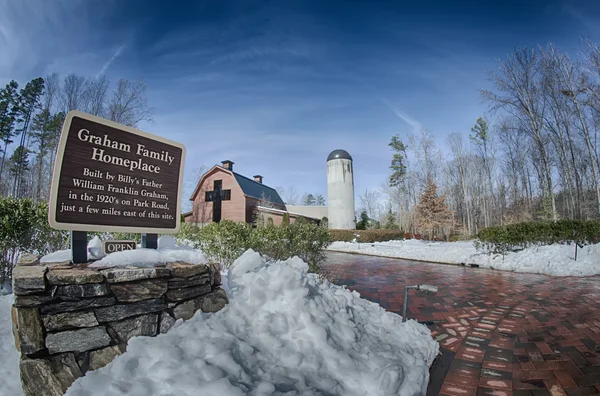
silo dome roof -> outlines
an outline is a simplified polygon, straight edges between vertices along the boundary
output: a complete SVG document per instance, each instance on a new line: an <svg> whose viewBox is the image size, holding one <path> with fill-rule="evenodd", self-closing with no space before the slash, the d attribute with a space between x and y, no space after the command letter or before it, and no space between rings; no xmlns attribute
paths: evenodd
<svg viewBox="0 0 600 396"><path fill-rule="evenodd" d="M333 151L332 151L327 158L327 161L329 161L337 159L347 159L352 161L352 157L351 156L347 151L341 149L337 149Z"/></svg>

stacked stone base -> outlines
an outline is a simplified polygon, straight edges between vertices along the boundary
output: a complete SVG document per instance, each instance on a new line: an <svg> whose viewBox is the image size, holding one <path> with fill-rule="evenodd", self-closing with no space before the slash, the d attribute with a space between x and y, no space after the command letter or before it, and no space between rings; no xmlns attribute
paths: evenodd
<svg viewBox="0 0 600 396"><path fill-rule="evenodd" d="M128 340L136 336L154 336L168 331L178 319L190 319L196 311L215 312L223 308L228 302L224 290L220 288L221 281L217 264L195 265L178 262L152 267L123 267L101 270L90 269L85 265L73 265L66 263L40 265L38 260L27 256L13 271L13 289L15 300L12 308L13 330L17 349L21 352L20 372L23 389L26 396L62 396L71 384L88 371L103 367L126 350Z"/></svg>

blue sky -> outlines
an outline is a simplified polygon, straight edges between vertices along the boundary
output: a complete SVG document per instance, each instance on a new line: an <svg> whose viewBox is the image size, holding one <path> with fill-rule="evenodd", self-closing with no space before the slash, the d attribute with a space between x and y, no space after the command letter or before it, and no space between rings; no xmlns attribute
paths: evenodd
<svg viewBox="0 0 600 396"><path fill-rule="evenodd" d="M356 193L379 187L387 178L391 153L387 145L393 133L405 136L423 126L429 129L442 147L447 133L458 131L466 134L486 109L476 89L488 87L484 72L495 67L495 58L503 58L515 47L554 43L561 49L575 54L585 36L600 42L600 1L511 0L491 1L234 1L188 1L88 0L0 0L0 85L14 79L22 84L35 77L54 72L94 76L104 71L111 79L125 78L146 80L150 104L155 108L153 123L140 124L139 128L184 143L188 151L186 170L189 185L195 169L229 159L234 161L237 172L247 175L262 174L269 186L295 186L299 192L326 193L326 156L337 147L348 150L354 156Z"/></svg>

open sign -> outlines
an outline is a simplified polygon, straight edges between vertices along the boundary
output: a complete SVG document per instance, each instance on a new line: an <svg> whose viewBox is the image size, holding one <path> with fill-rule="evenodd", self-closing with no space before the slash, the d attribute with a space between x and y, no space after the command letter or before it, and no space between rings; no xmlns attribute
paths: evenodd
<svg viewBox="0 0 600 396"><path fill-rule="evenodd" d="M138 247L136 241L132 240L113 240L109 241L103 241L103 250L104 254L108 254L128 250L134 250Z"/></svg>

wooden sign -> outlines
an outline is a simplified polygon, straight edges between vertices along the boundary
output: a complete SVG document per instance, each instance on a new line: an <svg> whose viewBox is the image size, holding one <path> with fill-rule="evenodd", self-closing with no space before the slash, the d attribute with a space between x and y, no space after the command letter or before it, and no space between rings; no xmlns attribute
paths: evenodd
<svg viewBox="0 0 600 396"><path fill-rule="evenodd" d="M134 250L137 248L137 244L135 240L108 240L102 242L102 249L104 254L108 254L127 250Z"/></svg>
<svg viewBox="0 0 600 396"><path fill-rule="evenodd" d="M185 156L185 147L178 143L107 120L77 111L70 111L66 117L59 142L52 181L49 208L49 223L53 228L77 231L100 231L146 233L177 233L180 227L180 204Z"/></svg>

